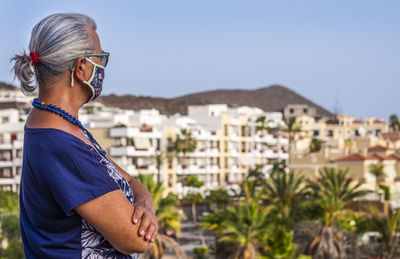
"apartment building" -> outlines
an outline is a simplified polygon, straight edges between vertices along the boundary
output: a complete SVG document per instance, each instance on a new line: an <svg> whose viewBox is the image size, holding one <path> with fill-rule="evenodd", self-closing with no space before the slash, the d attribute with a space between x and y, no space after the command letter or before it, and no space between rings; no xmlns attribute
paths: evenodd
<svg viewBox="0 0 400 259"><path fill-rule="evenodd" d="M4 109L0 110L0 190L19 191L19 186L22 166L23 146L24 122L20 122L20 118L18 109Z"/></svg>
<svg viewBox="0 0 400 259"><path fill-rule="evenodd" d="M266 116L270 122L272 128L283 124L282 113L264 113L261 109L246 107L230 108L226 105L205 105L203 106L189 106L187 116L182 116L178 114L168 117L155 110L147 110L137 111L122 119L117 123L113 121L114 126L109 128L109 137L112 143L108 154L125 170L132 175L140 173L160 173L160 178L168 190L181 194L186 193L188 189L185 184L186 177L190 175L197 175L205 184L202 190L220 188L238 188L239 183L246 177L248 170L256 165L260 165L264 173L271 168L273 162L288 158L287 138L276 133L255 132L255 120L262 115ZM177 154L173 147L177 134L180 134L181 129L188 129L197 142L196 151L186 154ZM157 168L154 155L161 153L165 156L160 168ZM86 124L91 125L88 119ZM114 110L113 115L118 112Z"/></svg>
<svg viewBox="0 0 400 259"><path fill-rule="evenodd" d="M302 172L306 177L316 177L320 168L334 166L334 160L354 154L366 155L372 151L375 147L379 146L386 147L387 143L383 137L389 129L388 124L382 120L372 117L368 117L363 121L354 118L346 115L338 115L332 118L324 118L316 119L310 116L303 115L296 118L296 122L303 131L297 135L293 144L290 167ZM317 138L322 141L322 147L321 151L312 154L309 149L310 142L313 138Z"/></svg>

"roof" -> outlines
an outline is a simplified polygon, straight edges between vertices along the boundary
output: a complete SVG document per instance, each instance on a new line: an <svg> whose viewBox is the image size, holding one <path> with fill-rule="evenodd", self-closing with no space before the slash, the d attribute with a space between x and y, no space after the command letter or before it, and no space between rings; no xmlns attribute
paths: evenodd
<svg viewBox="0 0 400 259"><path fill-rule="evenodd" d="M400 132L387 132L385 133L380 133L383 135L381 135L383 139L392 141L392 142L400 140Z"/></svg>
<svg viewBox="0 0 400 259"><path fill-rule="evenodd" d="M391 150L391 148L380 145L375 145L377 146L373 146L368 148L368 152L372 152L383 151Z"/></svg>
<svg viewBox="0 0 400 259"><path fill-rule="evenodd" d="M390 155L390 156L398 161L400 161L400 154L394 154Z"/></svg>
<svg viewBox="0 0 400 259"><path fill-rule="evenodd" d="M359 120L353 120L353 122L351 123L356 124L363 124L363 121Z"/></svg>
<svg viewBox="0 0 400 259"><path fill-rule="evenodd" d="M377 160L381 161L386 160L400 160L400 154L399 157L393 157L393 155L372 154L364 155L357 153L355 153L350 155L342 157L341 157L335 160L336 161L358 161Z"/></svg>
<svg viewBox="0 0 400 259"><path fill-rule="evenodd" d="M373 122L373 123L378 124L384 124L385 122L381 120L377 119L376 118Z"/></svg>

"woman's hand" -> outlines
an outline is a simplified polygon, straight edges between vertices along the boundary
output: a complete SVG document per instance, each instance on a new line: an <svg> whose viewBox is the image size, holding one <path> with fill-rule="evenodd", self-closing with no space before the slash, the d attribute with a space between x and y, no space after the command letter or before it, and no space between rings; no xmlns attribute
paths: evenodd
<svg viewBox="0 0 400 259"><path fill-rule="evenodd" d="M149 201L146 200L140 201L134 203L133 223L136 224L142 216L141 224L139 228L139 235L141 236L145 235L145 239L149 240L150 242L154 242L158 232L158 221L155 214L153 205Z"/></svg>

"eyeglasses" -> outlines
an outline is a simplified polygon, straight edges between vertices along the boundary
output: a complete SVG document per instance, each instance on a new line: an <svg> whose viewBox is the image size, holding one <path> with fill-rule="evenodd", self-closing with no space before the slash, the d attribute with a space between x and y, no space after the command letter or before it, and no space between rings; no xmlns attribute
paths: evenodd
<svg viewBox="0 0 400 259"><path fill-rule="evenodd" d="M103 53L91 54L85 54L81 56L86 57L91 57L95 56L102 57L101 59L101 63L103 67L107 67L105 66L107 65L110 53L108 52L104 52L103 50ZM72 71L77 61L76 59L70 66L70 70Z"/></svg>

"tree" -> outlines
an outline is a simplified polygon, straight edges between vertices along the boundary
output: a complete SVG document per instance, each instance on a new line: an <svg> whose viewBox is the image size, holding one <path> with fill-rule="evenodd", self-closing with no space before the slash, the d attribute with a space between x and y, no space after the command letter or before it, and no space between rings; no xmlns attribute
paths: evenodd
<svg viewBox="0 0 400 259"><path fill-rule="evenodd" d="M261 209L256 201L252 201L248 202L240 202L238 206L228 208L227 213L227 219L222 222L223 228L221 237L219 239L220 242L225 242L229 244L233 244L235 248L233 258L248 259L255 259L259 253L257 249L262 241L264 236L270 233L269 214L269 210L265 209Z"/></svg>
<svg viewBox="0 0 400 259"><path fill-rule="evenodd" d="M309 149L311 153L316 153L320 151L322 147L322 141L320 139L316 138L312 138L311 143L310 141Z"/></svg>
<svg viewBox="0 0 400 259"><path fill-rule="evenodd" d="M198 191L196 192L192 192L194 191L189 192L184 199L192 203L192 213L193 221L194 225L197 225L197 220L196 203L203 202L204 198ZM197 189L201 188L204 184L204 181L202 181L196 176L192 175L192 176L187 177L186 182L187 180L187 186L190 187Z"/></svg>
<svg viewBox="0 0 400 259"><path fill-rule="evenodd" d="M400 127L400 121L397 115L393 114L392 114L389 119L389 128L394 132L395 132L399 131Z"/></svg>
<svg viewBox="0 0 400 259"><path fill-rule="evenodd" d="M371 164L369 168L370 169L370 173L374 175L375 177L375 184L377 191L379 183L383 181L385 176L384 169L384 165L382 164Z"/></svg>
<svg viewBox="0 0 400 259"><path fill-rule="evenodd" d="M271 131L271 126L270 128L269 124L271 121L272 120L267 120L265 116L261 116L257 118L255 122L256 122L256 132L260 131L262 132L264 131L268 133Z"/></svg>
<svg viewBox="0 0 400 259"><path fill-rule="evenodd" d="M371 230L379 232L382 238L383 244L381 254L384 254L384 258L390 259L393 258L394 251L398 241L397 238L396 231L398 230L400 221L400 210L394 211L390 208L388 215L386 216L380 213L375 207L371 207L370 210L371 216L372 214Z"/></svg>
<svg viewBox="0 0 400 259"><path fill-rule="evenodd" d="M224 189L218 189L216 190L210 190L209 194L207 198L208 202L212 205L215 205L217 209L218 210L219 210L229 204L229 202L230 198L228 192Z"/></svg>
<svg viewBox="0 0 400 259"><path fill-rule="evenodd" d="M280 129L284 132L286 132L288 136L289 154L289 166L291 162L290 157L291 159L292 149L292 143L294 139L296 134L302 131L300 126L296 124L296 117L289 117L286 121L286 127L281 127Z"/></svg>
<svg viewBox="0 0 400 259"><path fill-rule="evenodd" d="M266 200L275 205L279 213L284 219L288 219L291 215L293 211L297 208L306 200L307 192L308 188L304 185L305 181L303 176L297 174L292 170L288 173L282 168L278 166L274 166L274 170L271 170L270 177L265 183L265 194Z"/></svg>
<svg viewBox="0 0 400 259"><path fill-rule="evenodd" d="M171 247L179 258L185 258L186 256L184 252L177 242L166 234L169 231L174 231L178 237L179 236L181 227L181 221L184 217L183 213L177 209L179 201L176 195L170 193L165 197L163 199L163 195L165 188L160 182L154 183L154 174L139 174L138 179L148 190L151 194L157 219L158 219L159 229L159 233L156 238L155 242L151 243L150 249L146 253L145 258L149 258L158 259L162 257L164 253L165 247Z"/></svg>
<svg viewBox="0 0 400 259"><path fill-rule="evenodd" d="M19 229L19 197L17 193L10 191L0 191L0 197L1 231L1 239L5 239L8 241L8 245L5 249L1 248L0 251L0 258L20 259L24 258L24 254L22 242Z"/></svg>
<svg viewBox="0 0 400 259"><path fill-rule="evenodd" d="M157 153L153 155L153 159L155 160L157 169L157 182L160 182L161 169L161 165L162 166L165 159L165 156L163 152L157 152Z"/></svg>
<svg viewBox="0 0 400 259"><path fill-rule="evenodd" d="M176 139L174 143L174 148L177 153L182 153L185 161L186 155L187 153L191 153L194 152L197 146L197 142L195 138L192 136L192 132L189 130L185 129L181 129L180 134L176 134Z"/></svg>
<svg viewBox="0 0 400 259"><path fill-rule="evenodd" d="M343 237L342 235L335 226L338 216L342 211L345 205L354 199L366 195L369 191L360 189L362 183L354 183L351 178L347 176L349 170L337 170L334 168L324 168L319 171L319 178L315 181L307 180L309 186L311 190L311 196L317 209L321 212L322 227L318 236L313 241L310 247L314 255L314 258L322 258L326 259L335 258L342 258L343 254Z"/></svg>

